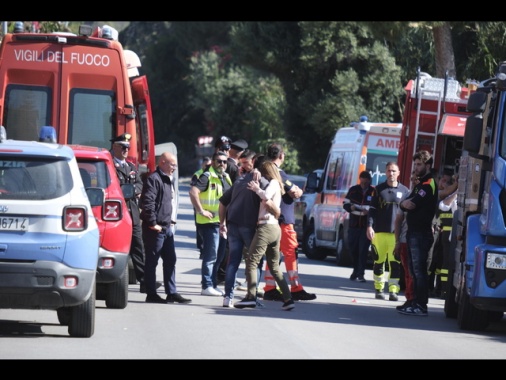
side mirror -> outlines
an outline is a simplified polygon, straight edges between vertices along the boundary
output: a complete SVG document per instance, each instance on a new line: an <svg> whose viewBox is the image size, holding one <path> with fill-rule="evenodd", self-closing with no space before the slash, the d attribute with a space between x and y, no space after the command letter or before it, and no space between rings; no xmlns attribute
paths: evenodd
<svg viewBox="0 0 506 380"><path fill-rule="evenodd" d="M488 94L483 91L477 91L473 93L472 93L469 97L467 105L467 110L468 112L477 113L482 113L485 111L487 102L487 98Z"/></svg>
<svg viewBox="0 0 506 380"><path fill-rule="evenodd" d="M92 207L95 206L102 206L105 200L105 193L104 189L100 188L90 187L85 189L89 200Z"/></svg>
<svg viewBox="0 0 506 380"><path fill-rule="evenodd" d="M129 183L124 183L126 184L122 184L121 187L125 200L129 200L134 198L135 196L135 188L133 184Z"/></svg>
<svg viewBox="0 0 506 380"><path fill-rule="evenodd" d="M466 122L465 132L463 142L463 149L475 154L479 152L482 141L482 137L483 125L484 121L481 114L476 114L468 116Z"/></svg>
<svg viewBox="0 0 506 380"><path fill-rule="evenodd" d="M318 176L316 172L311 172L308 176L306 182L305 188L305 192L310 193L314 193L318 189L319 181Z"/></svg>

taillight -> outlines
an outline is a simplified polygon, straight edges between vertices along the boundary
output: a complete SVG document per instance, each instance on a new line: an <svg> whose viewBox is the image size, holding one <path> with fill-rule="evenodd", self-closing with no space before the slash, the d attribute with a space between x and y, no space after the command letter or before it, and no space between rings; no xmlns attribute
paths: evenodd
<svg viewBox="0 0 506 380"><path fill-rule="evenodd" d="M63 230L68 231L84 231L87 227L87 209L81 205L76 207L65 207L63 211Z"/></svg>
<svg viewBox="0 0 506 380"><path fill-rule="evenodd" d="M104 204L103 211L103 220L110 221L116 221L121 219L122 217L122 205L121 201L117 200L106 200Z"/></svg>

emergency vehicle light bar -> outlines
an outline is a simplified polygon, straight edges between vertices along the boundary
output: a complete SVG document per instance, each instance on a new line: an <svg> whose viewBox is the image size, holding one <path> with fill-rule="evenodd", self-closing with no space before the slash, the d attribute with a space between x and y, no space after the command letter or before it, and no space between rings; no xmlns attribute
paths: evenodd
<svg viewBox="0 0 506 380"><path fill-rule="evenodd" d="M46 142L55 143L57 142L56 137L56 132L54 127L50 126L44 126L40 128L39 138L39 142Z"/></svg>
<svg viewBox="0 0 506 380"><path fill-rule="evenodd" d="M360 121L358 122L352 123L354 128L358 130L361 134L365 134L369 131L370 131L371 126L369 122L368 121L368 117L364 115L360 117Z"/></svg>

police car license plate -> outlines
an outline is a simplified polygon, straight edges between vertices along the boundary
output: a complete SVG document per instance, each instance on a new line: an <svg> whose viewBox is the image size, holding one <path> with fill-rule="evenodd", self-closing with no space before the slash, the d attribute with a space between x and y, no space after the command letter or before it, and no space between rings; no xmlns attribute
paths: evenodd
<svg viewBox="0 0 506 380"><path fill-rule="evenodd" d="M0 231L4 230L11 231L26 231L28 230L29 222L29 218L21 217L0 217Z"/></svg>

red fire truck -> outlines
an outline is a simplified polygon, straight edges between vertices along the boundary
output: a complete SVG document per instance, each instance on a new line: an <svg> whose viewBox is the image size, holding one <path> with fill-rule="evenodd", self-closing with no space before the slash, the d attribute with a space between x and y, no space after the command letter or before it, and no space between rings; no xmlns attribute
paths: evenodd
<svg viewBox="0 0 506 380"><path fill-rule="evenodd" d="M457 174L459 160L461 156L466 120L470 113L466 110L470 89L466 87L462 87L457 80L448 77L444 78L434 78L429 75L418 70L416 79L409 81L405 88L406 97L398 159L400 166L401 174L399 180L410 189L410 175L412 171L413 156L416 151L424 149L430 152L434 157L434 171L439 172L446 168L450 168Z"/></svg>
<svg viewBox="0 0 506 380"><path fill-rule="evenodd" d="M107 26L93 30L91 26L81 25L78 35L64 32L48 33L9 33L5 35L0 46L0 121L7 131L10 139L34 140L42 126L54 126L59 143L95 146L110 149L110 139L125 133L131 134L131 146L135 148L129 151L129 160L137 164L141 173L152 172L155 168L154 130L146 76L139 76L140 59L134 52L124 49L117 39L118 33L114 28Z"/></svg>

